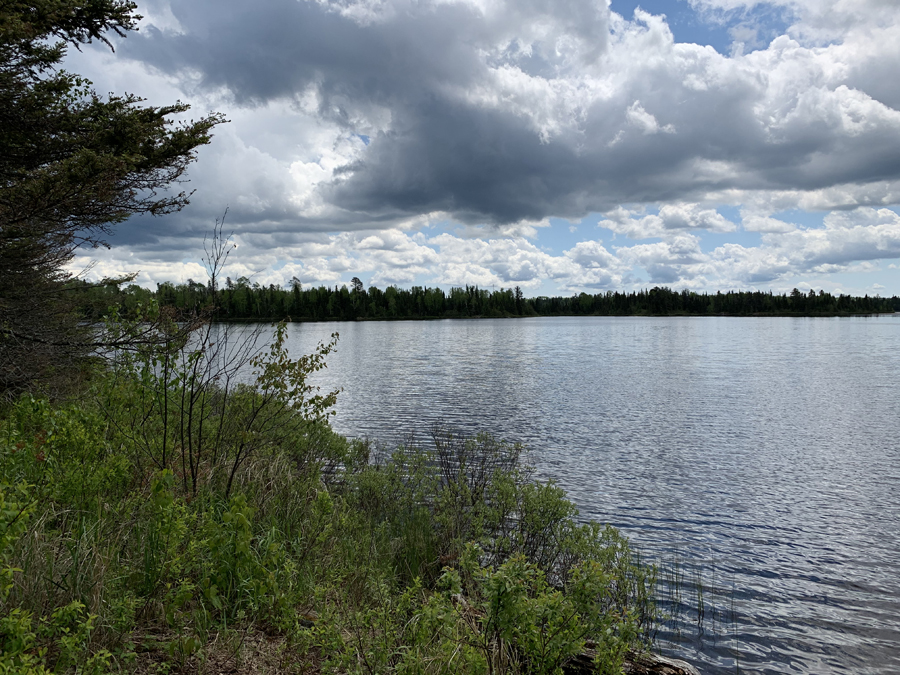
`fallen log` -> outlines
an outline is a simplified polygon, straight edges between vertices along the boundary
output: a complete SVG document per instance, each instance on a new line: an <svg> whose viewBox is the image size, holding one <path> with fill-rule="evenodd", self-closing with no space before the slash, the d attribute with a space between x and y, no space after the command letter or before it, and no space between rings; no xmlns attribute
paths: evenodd
<svg viewBox="0 0 900 675"><path fill-rule="evenodd" d="M684 661L670 658L647 652L639 653L629 652L623 664L623 672L627 675L700 675L699 671L692 665ZM588 641L584 650L579 654L573 657L563 668L565 675L590 675L595 672L593 664L596 653L594 642Z"/></svg>

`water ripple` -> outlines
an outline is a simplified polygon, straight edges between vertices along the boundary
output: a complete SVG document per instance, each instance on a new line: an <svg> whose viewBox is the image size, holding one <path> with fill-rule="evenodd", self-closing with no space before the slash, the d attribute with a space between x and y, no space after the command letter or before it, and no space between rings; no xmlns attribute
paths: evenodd
<svg viewBox="0 0 900 675"><path fill-rule="evenodd" d="M466 432L487 431L530 446L539 474L564 486L584 516L615 524L680 584L669 584L671 618L657 635L662 649L697 663L706 673L846 673L880 675L900 672L900 448L897 432L897 379L900 374L900 316L846 319L738 318L582 318L291 325L291 351L306 352L333 331L341 332L339 347L319 381L325 387L343 387L334 424L338 431L394 444L441 421Z"/></svg>

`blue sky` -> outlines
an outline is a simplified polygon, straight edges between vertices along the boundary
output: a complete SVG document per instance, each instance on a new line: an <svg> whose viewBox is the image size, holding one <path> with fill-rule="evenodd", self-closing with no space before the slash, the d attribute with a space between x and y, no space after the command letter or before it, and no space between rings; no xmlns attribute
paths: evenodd
<svg viewBox="0 0 900 675"><path fill-rule="evenodd" d="M610 9L627 19L632 19L635 9L639 8L655 15L665 15L676 42L693 43L711 46L724 55L730 53L732 40L729 34L727 24L705 20L685 0L655 0L638 2L629 0L610 2Z"/></svg>
<svg viewBox="0 0 900 675"><path fill-rule="evenodd" d="M89 77L99 92L135 92L157 106L181 99L199 112L222 111L229 119L190 170L193 203L178 215L131 220L118 228L109 250L83 251L74 268L93 264L96 277L139 270L139 284L202 278L202 239L222 214L237 246L226 273L265 283L341 284L356 276L370 284L520 286L530 295L667 286L700 290L821 288L834 292L900 295L900 82L900 12L887 0L674 0L594 2L582 0L274 0L261 6L248 0L147 1L140 4L141 30L115 42L115 54L99 45L69 56L68 67Z"/></svg>
<svg viewBox="0 0 900 675"><path fill-rule="evenodd" d="M634 10L639 8L654 15L665 15L670 29L676 42L709 45L725 56L731 54L736 43L746 43L745 50L763 47L776 37L786 33L790 27L794 13L790 6L774 3L742 4L734 3L734 9L721 9L699 3L691 3L686 0L653 0L647 1L617 0L610 3L610 9L627 19L633 18Z"/></svg>

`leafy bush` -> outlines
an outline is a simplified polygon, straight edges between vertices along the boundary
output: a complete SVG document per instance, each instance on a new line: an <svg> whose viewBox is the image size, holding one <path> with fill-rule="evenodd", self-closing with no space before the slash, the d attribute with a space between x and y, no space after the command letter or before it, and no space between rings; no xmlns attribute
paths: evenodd
<svg viewBox="0 0 900 675"><path fill-rule="evenodd" d="M577 510L555 483L535 481L522 448L483 434L469 439L435 428L426 446L411 442L391 453L336 435L326 420L335 394L319 395L307 380L334 345L323 345L309 359L288 360L281 325L269 347L242 361L256 367L257 388L235 383L231 368L205 369L216 348L232 349L207 332L203 358L175 339L159 348L117 356L113 368L93 374L93 388L75 404L55 404L27 396L7 406L0 434L0 673L101 672L139 668L186 669L212 659L223 644L244 644L226 636L261 629L281 636L292 657L322 672L411 673L556 673L589 639L597 646L599 672L618 672L625 651L645 644L653 621L653 570L640 565L616 530L578 521Z"/></svg>
<svg viewBox="0 0 900 675"><path fill-rule="evenodd" d="M368 516L374 535L387 538L389 544L382 543L380 550L389 551L394 569L407 584L418 577L433 585L445 566L456 566L470 541L480 544L480 564L486 568L496 568L517 555L538 569L553 588L566 588L575 570L586 561L595 561L609 577L610 589L605 610L624 612L633 606L640 628L647 633L655 617L651 594L656 572L635 559L626 540L613 528L577 521L578 510L566 497L564 491L552 482L541 483L533 480L530 468L522 462L522 448L498 441L486 433L470 439L456 437L440 428L432 433L433 449L410 444L353 476L347 496L352 506Z"/></svg>

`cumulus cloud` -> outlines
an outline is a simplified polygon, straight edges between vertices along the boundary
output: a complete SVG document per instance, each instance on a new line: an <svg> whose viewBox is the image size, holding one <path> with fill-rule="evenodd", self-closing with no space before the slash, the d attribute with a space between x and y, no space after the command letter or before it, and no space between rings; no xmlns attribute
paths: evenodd
<svg viewBox="0 0 900 675"><path fill-rule="evenodd" d="M825 227L780 229L773 225L762 237L762 246L748 247L737 244L725 244L707 252L702 251L697 236L684 233L668 241L617 248L615 253L624 263L642 266L650 274L652 282L695 287L709 283L728 288L763 287L810 274L825 275L855 269L869 261L900 257L900 216L888 209L861 208L850 212L829 214L825 219Z"/></svg>
<svg viewBox="0 0 900 675"><path fill-rule="evenodd" d="M670 124L661 127L655 116L645 110L639 101L635 101L626 111L626 121L631 125L639 129L645 135L650 135L658 133L661 131L668 133L674 133L674 127Z"/></svg>
<svg viewBox="0 0 900 675"><path fill-rule="evenodd" d="M617 233L623 234L632 239L643 239L657 237L669 237L680 231L695 230L706 230L716 232L734 232L737 226L713 209L696 204L677 203L663 205L656 214L645 214L645 209L631 210L620 207L606 213L600 224Z"/></svg>
<svg viewBox="0 0 900 675"><path fill-rule="evenodd" d="M649 284L712 290L723 288L790 288L811 275L821 277L841 271L873 271L875 261L900 257L900 215L888 209L863 208L826 216L824 227L778 230L773 227L762 235L762 244L753 248L729 242L705 252L697 235L685 230L674 230L662 241L610 247L598 240L581 241L557 254L549 253L523 237L474 238L444 233L430 235L392 230L336 233L317 240L296 239L292 245L282 245L276 258L260 243L252 245L253 255L231 258L223 273L234 278L247 276L253 283L287 285L293 277L308 285L333 285L347 282L351 276L356 276L376 286L422 284L449 287L475 284L484 287L537 289L549 279L563 292L600 291L643 287ZM122 259L110 251L76 259L75 266L95 262L95 276L110 276L140 269L139 283L150 285L164 281L203 280L203 267L197 260L184 260L176 264L156 259L155 249L138 250ZM276 261L284 255L294 261L280 266ZM635 275L635 268L646 272L647 277Z"/></svg>
<svg viewBox="0 0 900 675"><path fill-rule="evenodd" d="M755 12L762 8L779 13L789 25L789 31L812 41L830 42L847 34L848 29L871 29L892 25L896 20L896 4L890 0L768 0L764 3L754 0L688 0L696 8L719 13L719 18L737 14L746 19L752 18Z"/></svg>
<svg viewBox="0 0 900 675"><path fill-rule="evenodd" d="M165 219L135 219L119 228L113 252L96 257L100 266L124 267L137 256L152 279L165 276L161 265L180 265L227 205L245 269L275 283L289 273L309 282L335 283L355 268L379 283L406 283L425 278L442 284L537 285L548 279L567 289L641 283L632 270L644 269L652 282L694 284L759 283L896 256L896 224L886 207L900 203L900 86L893 74L900 55L900 18L890 0L690 0L701 19L729 24L736 45L729 55L704 45L677 43L664 17L639 10L626 18L591 0L273 0L263 5L246 0L147 0L141 32L117 43L117 53L86 49L72 69L88 72L101 90L136 90L158 105L182 96L200 110L221 109L230 118L190 172L195 202L181 214ZM551 255L534 244L555 217L574 221L603 213L602 226L639 243L609 249L597 241L572 242ZM730 244L704 251L700 233L736 234L738 226L722 214L721 204L741 208L740 230L760 234L760 246ZM774 215L789 209L832 211L821 229L801 228ZM448 222L451 233L429 238L423 229L436 222Z"/></svg>
<svg viewBox="0 0 900 675"><path fill-rule="evenodd" d="M793 231L797 227L793 224L780 219L762 215L749 214L742 217L742 226L744 230L751 232L774 233L781 233Z"/></svg>
<svg viewBox="0 0 900 675"><path fill-rule="evenodd" d="M900 216L888 209L878 210L863 208L849 214L830 214L826 217L824 228L798 230L779 236L770 235L764 236L764 242L768 247L782 251L787 256L808 268L823 266L846 266L858 261L900 258Z"/></svg>
<svg viewBox="0 0 900 675"><path fill-rule="evenodd" d="M806 192L836 185L862 186L900 174L900 113L860 87L853 68L878 56L864 40L812 47L784 34L765 48L732 59L704 46L676 43L664 19L641 11L625 19L588 0L549 2L317 2L275 0L262 9L248 0L222 0L213 8L202 1L157 5L140 34L126 39L118 51L179 83L187 95L213 97L232 108L275 119L295 117L319 129L320 137L306 139L290 158L271 156L272 168L263 181L284 197L279 201L264 196L232 207L257 219L269 210L303 228L344 229L440 211L463 223L503 224L552 216L574 218L627 203L697 200L714 190L795 189ZM246 157L250 169L261 162L236 145L230 149L233 173ZM793 2L787 9L812 16L810 7ZM719 3L719 9L737 10L741 3ZM249 121L236 132L246 138Z"/></svg>

